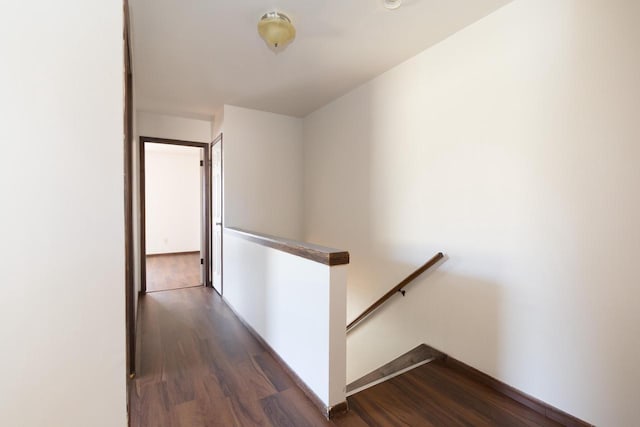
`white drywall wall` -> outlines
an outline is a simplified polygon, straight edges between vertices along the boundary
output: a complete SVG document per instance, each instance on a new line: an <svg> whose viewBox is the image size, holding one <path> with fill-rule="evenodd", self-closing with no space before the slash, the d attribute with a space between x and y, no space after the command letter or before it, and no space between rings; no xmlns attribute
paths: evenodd
<svg viewBox="0 0 640 427"><path fill-rule="evenodd" d="M304 122L305 158L305 239L351 251L348 294L350 319L439 250L449 258L434 271L409 286L406 298L398 297L348 336L348 381L353 380L424 341L521 390L597 425L628 426L640 424L637 387L640 382L640 274L635 265L640 249L640 127L638 123L640 108L640 1L563 0L516 1L308 116Z"/></svg>
<svg viewBox="0 0 640 427"><path fill-rule="evenodd" d="M346 369L346 340L345 335L346 313L346 265L329 266L245 240L232 232L224 230L224 297L233 308L278 354L287 364L328 407L345 401Z"/></svg>
<svg viewBox="0 0 640 427"><path fill-rule="evenodd" d="M0 337L2 344L0 371L0 426L126 427L124 198L123 161L124 107L122 2L91 2L70 0L62 3L46 1L5 2L0 17L0 50L3 56L0 72L0 112L3 143L0 158L0 181L2 200L0 215Z"/></svg>
<svg viewBox="0 0 640 427"><path fill-rule="evenodd" d="M200 251L201 239L201 171L200 160L203 149L199 148L145 143L145 203L146 225L146 254L155 254Z"/></svg>
<svg viewBox="0 0 640 427"><path fill-rule="evenodd" d="M302 119L226 105L224 109L223 169L224 173L223 186L224 201L223 205L225 226L232 226L289 238L300 238L302 225Z"/></svg>
<svg viewBox="0 0 640 427"><path fill-rule="evenodd" d="M212 140L216 138L223 132L224 118L224 106L223 106L215 112L211 124L211 132Z"/></svg>
<svg viewBox="0 0 640 427"><path fill-rule="evenodd" d="M191 141L196 142L203 142L207 143L213 140L211 133L213 129L212 120L168 115L155 113L144 111L137 111L137 129L138 135L143 136Z"/></svg>

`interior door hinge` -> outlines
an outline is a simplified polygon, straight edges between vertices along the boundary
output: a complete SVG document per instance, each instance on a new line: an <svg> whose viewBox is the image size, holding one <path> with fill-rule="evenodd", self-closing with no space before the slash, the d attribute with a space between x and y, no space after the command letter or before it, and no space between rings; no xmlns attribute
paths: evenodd
<svg viewBox="0 0 640 427"><path fill-rule="evenodd" d="M204 260L202 257L200 260L200 264L203 265L204 261Z"/></svg>
<svg viewBox="0 0 640 427"><path fill-rule="evenodd" d="M200 160L200 166L204 166L204 161L202 160Z"/></svg>

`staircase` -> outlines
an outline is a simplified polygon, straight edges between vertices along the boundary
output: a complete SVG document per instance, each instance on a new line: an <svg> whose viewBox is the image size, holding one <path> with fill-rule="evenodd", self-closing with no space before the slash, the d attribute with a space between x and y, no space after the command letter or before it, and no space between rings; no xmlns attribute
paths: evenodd
<svg viewBox="0 0 640 427"><path fill-rule="evenodd" d="M526 394L426 344L421 344L411 350L346 386L349 409L368 425L419 426L448 426L461 425L484 426L588 426L592 425ZM404 296L406 286L427 270L440 262L445 256L439 252L389 291L347 325L347 333L360 325L393 296L400 293ZM341 425L338 418L335 423Z"/></svg>

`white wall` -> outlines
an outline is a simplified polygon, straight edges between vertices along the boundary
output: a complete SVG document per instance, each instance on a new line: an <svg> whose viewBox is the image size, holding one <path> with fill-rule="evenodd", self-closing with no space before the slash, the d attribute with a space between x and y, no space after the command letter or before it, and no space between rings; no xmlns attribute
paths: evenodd
<svg viewBox="0 0 640 427"><path fill-rule="evenodd" d="M226 105L224 111L223 165L224 177L223 184L224 202L223 206L225 226L237 227L289 238L300 238L302 230L302 119Z"/></svg>
<svg viewBox="0 0 640 427"><path fill-rule="evenodd" d="M182 140L207 143L213 140L211 132L213 128L212 121L208 119L203 119L160 114L144 111L138 111L136 119L138 135L143 136Z"/></svg>
<svg viewBox="0 0 640 427"><path fill-rule="evenodd" d="M200 251L201 239L201 171L200 163L202 148L186 147L146 143L145 148L145 178L146 250L148 254Z"/></svg>
<svg viewBox="0 0 640 427"><path fill-rule="evenodd" d="M637 403L640 351L640 274L635 266L640 249L640 143L640 50L639 1L564 0L530 1L516 1L305 118L305 239L350 250L349 319L440 249L450 257L436 271L417 280L407 291L351 334L348 343L348 380L354 379L424 341L513 386L597 425L628 426L640 424L640 407Z"/></svg>
<svg viewBox="0 0 640 427"><path fill-rule="evenodd" d="M211 125L211 133L212 139L217 138L219 134L223 132L224 118L224 106L214 113Z"/></svg>
<svg viewBox="0 0 640 427"><path fill-rule="evenodd" d="M245 240L232 232L224 230L224 296L227 301L278 354L318 397L329 407L345 401L346 357L345 325L346 321L346 265L329 266Z"/></svg>
<svg viewBox="0 0 640 427"><path fill-rule="evenodd" d="M48 426L126 426L124 195L123 164L123 27L121 2L91 2L71 0L63 3L44 1L5 2L0 17L0 50L3 56L0 72L0 112L3 143L0 158L0 193L3 199L0 214L0 337L2 344L0 375L0 425L29 427Z"/></svg>

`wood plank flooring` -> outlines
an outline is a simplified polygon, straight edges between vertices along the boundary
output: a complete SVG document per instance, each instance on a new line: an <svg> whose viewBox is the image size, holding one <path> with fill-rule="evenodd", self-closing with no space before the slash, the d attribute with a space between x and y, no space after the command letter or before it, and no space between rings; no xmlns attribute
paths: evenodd
<svg viewBox="0 0 640 427"><path fill-rule="evenodd" d="M146 280L147 292L150 292L175 289L201 285L201 277L200 252L189 252L191 253L148 255L146 256Z"/></svg>
<svg viewBox="0 0 640 427"><path fill-rule="evenodd" d="M327 426L357 427L368 426L550 426L555 425L522 405L460 375L438 362L433 362L357 394L349 398L351 412L329 422L285 373L280 366L251 335L214 291L208 288L197 287L149 294L140 298L139 329L140 337L138 375L130 384L130 426L135 427L266 426L282 427Z"/></svg>
<svg viewBox="0 0 640 427"><path fill-rule="evenodd" d="M349 400L350 409L357 413L368 425L385 426L558 426L561 425L546 418L516 401L496 392L481 384L473 381L446 366L442 360L436 360L427 364L352 396Z"/></svg>

